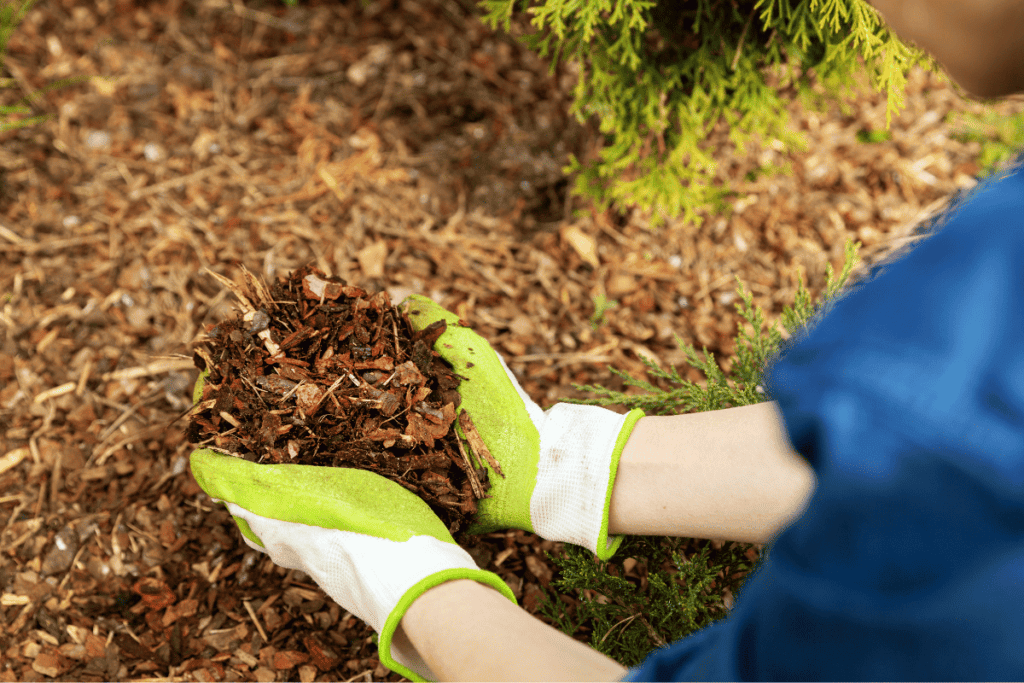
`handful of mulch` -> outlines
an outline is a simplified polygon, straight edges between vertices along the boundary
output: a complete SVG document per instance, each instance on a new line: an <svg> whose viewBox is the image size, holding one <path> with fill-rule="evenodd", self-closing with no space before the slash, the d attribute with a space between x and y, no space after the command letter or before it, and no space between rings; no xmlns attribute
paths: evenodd
<svg viewBox="0 0 1024 683"><path fill-rule="evenodd" d="M244 288L210 271L240 301L240 316L217 324L195 351L196 366L209 372L200 399L189 414L188 439L197 445L260 463L289 463L370 470L396 482L421 497L443 521L453 535L465 526L490 486L482 459L502 473L464 410L457 420L472 448L465 448L454 427L461 398L456 390L462 380L432 347L447 326L443 319L418 332L384 291L373 294L306 266L268 288L246 270Z"/></svg>

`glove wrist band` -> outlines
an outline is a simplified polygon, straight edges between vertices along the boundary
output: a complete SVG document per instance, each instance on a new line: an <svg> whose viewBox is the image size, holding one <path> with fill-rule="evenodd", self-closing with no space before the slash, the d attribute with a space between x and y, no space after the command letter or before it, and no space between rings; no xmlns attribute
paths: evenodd
<svg viewBox="0 0 1024 683"><path fill-rule="evenodd" d="M637 408L624 415L596 406L560 403L551 407L545 414L541 430L537 480L530 504L531 523L535 532L546 539L572 543L589 549L603 560L609 559L621 544L622 536L608 540L608 511L619 458L636 422L645 414Z"/></svg>
<svg viewBox="0 0 1024 683"><path fill-rule="evenodd" d="M408 589L391 612L379 633L378 652L382 664L391 670L413 680L436 680L429 668L415 650L406 652L393 647L392 638L406 612L415 600L432 588L448 581L466 579L474 580L496 590L513 602L518 604L512 591L502 578L493 572L479 569L458 568L441 571L427 576Z"/></svg>

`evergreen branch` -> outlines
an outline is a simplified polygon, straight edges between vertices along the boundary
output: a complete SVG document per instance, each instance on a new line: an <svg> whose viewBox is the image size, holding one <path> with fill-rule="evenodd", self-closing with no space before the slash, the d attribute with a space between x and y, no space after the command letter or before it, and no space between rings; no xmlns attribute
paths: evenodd
<svg viewBox="0 0 1024 683"><path fill-rule="evenodd" d="M698 0L694 3L641 0L605 0L590 2L563 0L525 0L519 4L534 30L522 40L553 60L574 59L582 66L570 111L581 121L595 114L606 143L595 163L583 164L572 156L563 172L576 174L572 193L590 198L599 208L635 206L650 213L653 226L661 225L667 217L681 216L685 223L700 224L700 208L721 208L729 188L714 187L716 166L705 148L705 132L721 119L729 124L729 139L745 153L744 143L754 138L779 140L788 148L805 149L803 138L791 127L785 103L765 81L764 67L778 65L792 74L789 57L795 56L803 73L812 68L831 99L841 99L858 71L866 69L872 88L887 94L887 126L904 105L901 94L906 84L906 71L919 63L935 70L935 61L891 35L876 10L863 0ZM483 0L490 24L508 24L515 4L513 0ZM809 91L809 76L800 76L801 97ZM653 49L648 38L660 34L662 48Z"/></svg>

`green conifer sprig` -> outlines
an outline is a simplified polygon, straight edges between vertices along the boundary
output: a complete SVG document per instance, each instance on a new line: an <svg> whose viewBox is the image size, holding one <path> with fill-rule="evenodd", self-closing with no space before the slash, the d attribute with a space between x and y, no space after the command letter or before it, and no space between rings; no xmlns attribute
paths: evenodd
<svg viewBox="0 0 1024 683"><path fill-rule="evenodd" d="M752 295L737 277L738 293L744 304L735 304L736 311L748 322L754 334L741 327L736 338L735 361L728 378L706 347L702 347L705 359L701 360L695 348L675 335L677 345L686 354L688 364L701 370L707 379L706 388L684 379L676 368L662 369L651 360L641 357L650 377L674 388L662 388L649 381L636 378L616 368L609 368L626 386L641 389L647 393L633 393L611 390L598 385L573 385L575 389L594 395L586 398L565 398L565 402L604 406L622 406L628 409L640 408L650 415L664 415L706 411L751 404L768 400L764 393L758 391L763 373L782 345L783 337L774 324L765 334L760 333L766 322L761 308L753 306ZM810 295L804 287L803 274L799 274L795 305L784 307L780 317L783 326L791 337L806 334L809 321L822 315L833 306L852 270L860 260L857 254L861 244L849 238L845 245L845 263L838 280L831 265L826 266L826 287L817 305L812 305Z"/></svg>
<svg viewBox="0 0 1024 683"><path fill-rule="evenodd" d="M614 558L604 563L586 549L566 544L562 556L546 552L547 558L559 568L558 578L544 592L538 610L548 621L564 632L579 637L589 636L591 646L627 667L638 665L653 649L666 646L726 615L727 610L722 598L725 588L737 593L743 577L755 567L746 554L751 544L729 543L716 550L711 542L665 537L627 536ZM624 563L631 559L635 561L634 572L645 579L627 578ZM576 597L580 602L574 606L558 598L558 594Z"/></svg>
<svg viewBox="0 0 1024 683"><path fill-rule="evenodd" d="M812 70L831 100L840 100L840 89L857 87L857 77L866 73L872 87L887 94L886 127L902 107L907 72L918 63L939 72L935 60L915 47L905 45L887 29L876 10L863 0L618 0L480 0L484 23L509 31L515 8L529 16L533 31L521 39L544 58L550 56L552 72L559 61L576 61L581 68L571 111L581 122L594 115L606 140L597 160L583 162L572 156L563 171L576 174L574 193L590 197L600 208L637 206L651 213L653 226L668 216L699 224L698 211L707 206L722 208L729 189L711 186L717 164L704 142L710 129L720 120L728 122L730 139L744 155L746 143L756 137L781 149L806 150L806 141L790 122L786 107L791 85L806 106L823 101L813 92L808 70ZM768 85L766 72L779 71L780 85Z"/></svg>

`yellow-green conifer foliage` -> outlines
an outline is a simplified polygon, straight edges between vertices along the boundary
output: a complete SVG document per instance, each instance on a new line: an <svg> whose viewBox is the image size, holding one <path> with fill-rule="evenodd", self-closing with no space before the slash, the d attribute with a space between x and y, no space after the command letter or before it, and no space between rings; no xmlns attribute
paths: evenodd
<svg viewBox="0 0 1024 683"><path fill-rule="evenodd" d="M863 0L488 0L481 0L487 25L509 29L514 11L528 14L533 31L522 40L543 57L551 57L552 70L560 60L578 62L580 70L572 111L581 122L595 115L606 141L597 160L584 162L572 157L565 171L576 173L574 193L593 198L602 209L614 205L620 209L635 206L652 213L653 224L682 215L685 222L700 224L695 212L707 205L720 205L729 188L712 187L716 165L704 139L719 120L728 122L730 139L744 155L746 145L755 135L765 142L778 140L784 149L806 150L806 141L790 127L786 104L794 91L805 105L822 99L811 91L810 69L832 99L841 101L840 89L857 87L857 76L866 73L872 88L887 94L887 129L902 106L907 72L918 63L939 72L935 60L915 47L906 45L890 32L875 9ZM779 86L769 85L765 76L774 70L780 76Z"/></svg>

